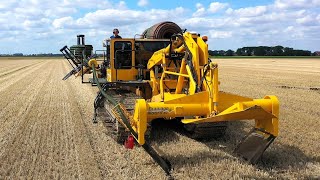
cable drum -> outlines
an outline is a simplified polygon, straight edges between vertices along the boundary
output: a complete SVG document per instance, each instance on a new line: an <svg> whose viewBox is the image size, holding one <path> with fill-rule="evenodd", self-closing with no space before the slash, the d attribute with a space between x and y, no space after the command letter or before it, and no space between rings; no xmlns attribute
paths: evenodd
<svg viewBox="0 0 320 180"><path fill-rule="evenodd" d="M143 35L142 38L153 39L170 39L171 37L174 33L178 33L182 31L181 29L176 23L168 21L164 21L166 22L161 22L152 26L144 31L142 35Z"/></svg>

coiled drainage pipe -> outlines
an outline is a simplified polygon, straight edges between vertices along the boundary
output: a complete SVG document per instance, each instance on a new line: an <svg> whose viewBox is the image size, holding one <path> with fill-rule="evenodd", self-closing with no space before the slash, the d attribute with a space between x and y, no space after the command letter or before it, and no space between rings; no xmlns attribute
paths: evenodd
<svg viewBox="0 0 320 180"><path fill-rule="evenodd" d="M142 38L153 39L170 39L173 34L178 33L182 31L181 29L176 23L168 21L164 21L166 22L161 22L152 26L144 31L142 35Z"/></svg>

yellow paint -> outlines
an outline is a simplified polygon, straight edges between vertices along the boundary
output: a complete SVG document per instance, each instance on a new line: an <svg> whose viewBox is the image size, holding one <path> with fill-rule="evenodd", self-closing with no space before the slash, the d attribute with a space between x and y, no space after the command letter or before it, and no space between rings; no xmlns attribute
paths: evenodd
<svg viewBox="0 0 320 180"><path fill-rule="evenodd" d="M92 67L93 63L94 65L94 67L97 68L98 66L97 60L95 59L90 59L88 62L88 66L91 67Z"/></svg>
<svg viewBox="0 0 320 180"><path fill-rule="evenodd" d="M218 64L208 61L208 45L196 34L186 33L172 41L172 47L169 46L154 53L147 63L147 70L150 74L149 82L152 92L152 96L149 100L140 99L135 102L134 116L130 119L133 130L138 134L137 141L142 146L145 142L144 136L147 128L147 123L159 118L172 119L178 117L188 117L188 119L183 119L182 123L197 123L226 121L245 120L254 120L256 128L263 129L274 136L278 136L279 130L278 124L279 118L279 104L278 99L274 96L267 96L262 99L254 99L219 91L218 68ZM138 72L136 68L115 70L114 65L114 52L111 50L110 55L111 59L110 68L107 69L107 81L112 81L121 80L126 81L135 80L136 76ZM134 39L112 39L110 45L113 50L115 41L128 41L132 43L132 65L135 65L134 53ZM172 60L168 56L173 53L184 53L183 59L179 61L179 67L176 67ZM193 67L189 66L189 61L192 62ZM195 72L195 78L193 72Z"/></svg>

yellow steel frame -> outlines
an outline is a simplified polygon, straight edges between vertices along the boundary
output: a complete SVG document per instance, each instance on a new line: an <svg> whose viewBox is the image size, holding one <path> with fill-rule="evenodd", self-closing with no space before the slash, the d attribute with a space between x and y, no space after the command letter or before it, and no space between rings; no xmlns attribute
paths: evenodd
<svg viewBox="0 0 320 180"><path fill-rule="evenodd" d="M180 37L177 37L169 46L154 53L148 62L147 68L150 72L150 78L149 83L152 89L152 98L148 102L144 99L138 99L135 104L134 114L132 118L122 105L118 104L125 115L130 121L132 128L137 134L136 140L142 146L145 142L144 136L147 129L147 123L159 118L170 119L178 117L183 118L182 123L202 123L228 121L243 120L255 120L255 128L265 133L276 137L279 133L279 102L276 96L271 95L266 96L262 99L253 99L219 91L218 70L218 64L208 61L208 46L198 35L187 32ZM108 76L107 81L112 82L119 80L133 80L138 72L133 66L131 69L120 69L116 70L114 62L115 54L112 50L110 53L111 57L110 66L107 71ZM169 56L170 53L184 53L184 57L181 61L180 66L176 68ZM132 42L132 65L135 65L134 39L112 39L110 50L114 49L114 43L118 41L128 42ZM98 64L95 59L91 59L88 63L89 67L97 68ZM118 112L113 109L115 116L120 120ZM156 69L161 67L161 73ZM119 122L125 126L125 122Z"/></svg>
<svg viewBox="0 0 320 180"><path fill-rule="evenodd" d="M144 135L147 128L147 123L154 119L161 118L169 119L179 117L194 117L194 119L183 119L181 123L199 123L255 119L255 127L265 132L274 136L278 136L279 103L276 96L267 96L262 99L253 99L227 93L219 92L218 69L218 65L212 62L208 64L208 48L206 43L197 35L186 32L183 36L184 44L180 38L173 41L172 45L156 52L151 58L148 63L148 68L150 71L150 84L152 88L153 97L150 103L143 99L136 100L134 115L131 121L131 125L138 135L137 142L142 145L145 143ZM178 73L170 61L167 55L171 52L182 52L189 53L186 50L187 48L192 55L192 61L194 69L197 75L196 79L198 84L196 82L190 66L186 62L183 57ZM160 79L156 71L156 66L161 66L163 70ZM202 77L205 77L206 81L203 81L202 87L198 87ZM176 76L178 78L167 78L167 75ZM189 89L187 93L181 91L185 88ZM197 92L197 88L202 90ZM167 87L169 83L171 87Z"/></svg>

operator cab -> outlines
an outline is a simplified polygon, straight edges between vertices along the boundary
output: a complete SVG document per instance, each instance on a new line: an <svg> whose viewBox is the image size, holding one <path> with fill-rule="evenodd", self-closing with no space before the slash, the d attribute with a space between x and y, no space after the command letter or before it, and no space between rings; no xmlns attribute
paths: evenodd
<svg viewBox="0 0 320 180"><path fill-rule="evenodd" d="M135 39L123 38L121 39L117 38L106 40L103 47L106 47L106 60L104 63L106 68L102 74L106 78L108 82L122 81L126 81L143 80L149 78L149 73L147 70L147 64L153 53L168 46L170 43L170 39Z"/></svg>

